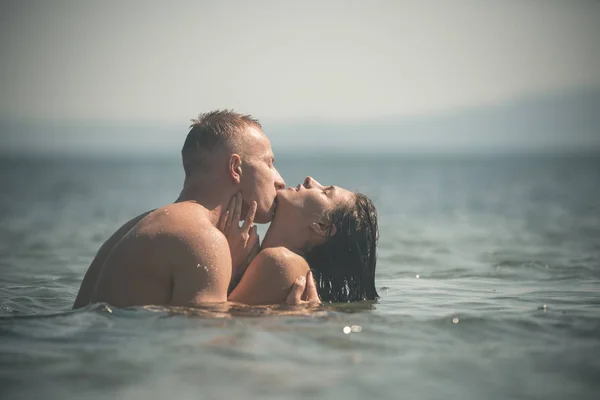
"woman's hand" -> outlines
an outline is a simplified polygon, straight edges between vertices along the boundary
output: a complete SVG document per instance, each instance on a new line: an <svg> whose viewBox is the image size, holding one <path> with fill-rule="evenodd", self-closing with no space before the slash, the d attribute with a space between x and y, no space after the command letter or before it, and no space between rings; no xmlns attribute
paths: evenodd
<svg viewBox="0 0 600 400"><path fill-rule="evenodd" d="M237 280L244 272L250 263L258 253L260 249L259 237L256 230L256 226L252 226L257 207L257 202L253 201L241 227L238 225L241 217L242 201L242 195L239 193L232 197L228 208L222 215L218 223L217 227L226 237L229 244L232 261L232 281Z"/></svg>
<svg viewBox="0 0 600 400"><path fill-rule="evenodd" d="M320 304L320 299L316 287L312 271L309 271L306 277L302 276L299 277L295 280L291 290L286 300L286 304L291 305L316 304Z"/></svg>

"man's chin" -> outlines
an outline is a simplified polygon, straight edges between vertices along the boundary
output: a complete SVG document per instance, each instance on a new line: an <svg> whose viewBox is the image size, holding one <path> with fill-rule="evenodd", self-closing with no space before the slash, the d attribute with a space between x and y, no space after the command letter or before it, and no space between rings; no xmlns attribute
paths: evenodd
<svg viewBox="0 0 600 400"><path fill-rule="evenodd" d="M267 212L263 211L257 210L254 220L255 223L261 224L270 223L274 216L274 212L275 208L273 205L270 210L266 211Z"/></svg>
<svg viewBox="0 0 600 400"><path fill-rule="evenodd" d="M255 218L255 223L269 223L273 220L278 208L278 205L281 199L281 195L279 193L273 201L270 208L264 212L257 211Z"/></svg>
<svg viewBox="0 0 600 400"><path fill-rule="evenodd" d="M260 224L264 224L268 223L272 221L273 215L268 213L266 214L268 215L260 215L257 213L254 220L254 223Z"/></svg>

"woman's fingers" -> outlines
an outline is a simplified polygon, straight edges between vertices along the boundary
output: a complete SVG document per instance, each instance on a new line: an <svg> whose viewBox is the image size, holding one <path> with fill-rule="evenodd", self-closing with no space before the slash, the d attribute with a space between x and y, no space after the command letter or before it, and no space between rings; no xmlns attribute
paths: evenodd
<svg viewBox="0 0 600 400"><path fill-rule="evenodd" d="M291 290L286 300L286 304L291 305L299 305L303 303L301 299L302 296L306 287L306 279L304 276L300 276L295 280Z"/></svg>
<svg viewBox="0 0 600 400"><path fill-rule="evenodd" d="M237 193L236 195L232 197L229 204L228 209L225 214L226 218L226 221L224 229L225 229L225 232L228 232L231 226L234 212L238 195Z"/></svg>
<svg viewBox="0 0 600 400"><path fill-rule="evenodd" d="M249 231L248 234L249 235L247 243L247 247L250 248L258 247L259 243L259 237L257 232L257 228L256 226L252 226Z"/></svg>
<svg viewBox="0 0 600 400"><path fill-rule="evenodd" d="M249 263L254 259L260 250L259 236L258 235L256 226L252 226L250 229L248 242L247 243L247 248L249 249L247 261Z"/></svg>
<svg viewBox="0 0 600 400"><path fill-rule="evenodd" d="M290 305L313 304L320 304L320 301L313 276L311 271L309 271L306 277L301 276L296 279L286 300L286 304ZM306 298L307 300L303 302L302 298Z"/></svg>
<svg viewBox="0 0 600 400"><path fill-rule="evenodd" d="M225 213L222 214L218 222L218 226L217 227L221 232L226 233L226 227L228 216L228 210L226 210Z"/></svg>
<svg viewBox="0 0 600 400"><path fill-rule="evenodd" d="M227 230L228 231L231 224L231 218L233 211L235 207L236 197L237 195L231 198L227 209L221 216L218 223L218 229L222 231L223 233L227 234Z"/></svg>
<svg viewBox="0 0 600 400"><path fill-rule="evenodd" d="M245 219L243 224L241 228L242 231L248 231L252 226L254 218L256 213L257 207L257 202L253 201L248 211Z"/></svg>
<svg viewBox="0 0 600 400"><path fill-rule="evenodd" d="M311 303L319 303L321 302L317 291L315 281L312 272L313 271L309 271L306 278L307 284L306 283L306 288L304 294L305 299L306 297L306 302Z"/></svg>
<svg viewBox="0 0 600 400"><path fill-rule="evenodd" d="M239 192L236 196L235 204L235 208L233 212L232 224L234 224L235 223L238 228L241 215L242 201L242 196Z"/></svg>

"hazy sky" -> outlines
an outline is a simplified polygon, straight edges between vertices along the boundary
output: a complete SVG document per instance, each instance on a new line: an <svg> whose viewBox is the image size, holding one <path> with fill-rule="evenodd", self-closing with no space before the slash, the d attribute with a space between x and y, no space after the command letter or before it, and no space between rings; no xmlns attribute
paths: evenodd
<svg viewBox="0 0 600 400"><path fill-rule="evenodd" d="M600 86L600 1L505 0L405 1L193 1L3 1L0 16L0 117L63 120L101 120L185 123L198 112L216 108L232 108L258 116L263 121L367 121L378 117L411 116L496 103L527 96Z"/></svg>

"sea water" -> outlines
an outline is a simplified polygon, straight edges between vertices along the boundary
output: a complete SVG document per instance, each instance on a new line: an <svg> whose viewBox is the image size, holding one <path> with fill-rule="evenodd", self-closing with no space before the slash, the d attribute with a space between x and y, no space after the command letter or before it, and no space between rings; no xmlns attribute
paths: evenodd
<svg viewBox="0 0 600 400"><path fill-rule="evenodd" d="M428 157L392 155L278 155L278 167L287 184L294 187L308 174L325 184L334 184L370 195L378 208L380 232L376 280L380 298L377 302L325 305L304 315L290 315L290 310L251 309L226 312L133 308L120 310L100 303L75 312L70 310L83 276L101 243L123 223L144 211L172 202L181 190L183 174L178 157L121 159L83 158L5 158L0 161L0 398L130 398L134 399L307 398L334 399L373 398L439 399L593 399L600 393L600 160L597 155Z"/></svg>

